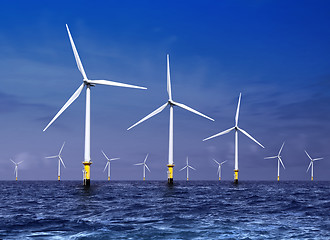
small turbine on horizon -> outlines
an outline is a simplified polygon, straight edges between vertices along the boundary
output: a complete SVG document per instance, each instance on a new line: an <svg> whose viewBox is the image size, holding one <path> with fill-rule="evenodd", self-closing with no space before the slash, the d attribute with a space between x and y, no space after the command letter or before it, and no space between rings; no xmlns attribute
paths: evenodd
<svg viewBox="0 0 330 240"><path fill-rule="evenodd" d="M105 154L103 150L100 152L102 152L104 156L107 160L107 162L103 171L104 172L108 166L108 181L110 181L110 165L111 161L114 161L119 159L121 158L115 158L109 159L106 154Z"/></svg>
<svg viewBox="0 0 330 240"><path fill-rule="evenodd" d="M45 158L49 159L54 158L58 158L58 181L60 181L60 170L61 162L62 164L66 169L66 167L62 159L61 155L63 148L65 144L65 142L64 142L58 154L58 155L46 157Z"/></svg>
<svg viewBox="0 0 330 240"><path fill-rule="evenodd" d="M148 171L151 172L146 163L146 161L148 157L149 153L148 153L145 158L144 162L135 164L134 165L138 166L139 165L143 165L143 181L145 181L145 175L146 177L145 171L146 167Z"/></svg>
<svg viewBox="0 0 330 240"><path fill-rule="evenodd" d="M311 181L313 181L313 167L314 161L322 160L324 158L318 158L312 159L310 155L308 154L306 150L305 151L306 155L309 157L310 161L310 163L306 172L308 172L308 171L311 166Z"/></svg>
<svg viewBox="0 0 330 240"><path fill-rule="evenodd" d="M232 131L233 130L235 130L235 157L234 182L237 183L238 183L238 141L238 130L256 143L263 148L264 148L264 146L260 144L260 143L244 130L238 127L238 121L240 105L241 98L241 94L240 92L239 99L236 113L235 120L235 126L212 136L204 139L202 140L204 141L220 136L228 133Z"/></svg>
<svg viewBox="0 0 330 240"><path fill-rule="evenodd" d="M218 168L217 173L218 173L219 181L221 180L221 168L222 164L223 164L228 161L226 160L220 163L214 159L212 160L216 161L214 162L218 164Z"/></svg>
<svg viewBox="0 0 330 240"><path fill-rule="evenodd" d="M179 170L180 171L184 170L186 167L187 171L187 181L189 181L189 168L194 169L192 170L196 170L196 169L189 165L188 157L187 156L186 162L186 166Z"/></svg>
<svg viewBox="0 0 330 240"><path fill-rule="evenodd" d="M81 73L83 78L83 82L70 98L58 112L49 123L42 131L46 131L49 126L74 102L79 96L86 85L86 104L85 127L85 140L84 157L84 161L83 163L86 173L85 172L84 185L90 186L90 165L92 164L90 150L90 142L91 144L90 137L90 88L96 85L104 85L121 87L142 89L146 89L145 87L141 87L122 83L112 81L104 80L92 80L88 79L84 69L75 45L73 39L69 30L68 25L66 25L67 30L76 62L78 68Z"/></svg>
<svg viewBox="0 0 330 240"><path fill-rule="evenodd" d="M284 141L277 156L267 157L263 159L276 159L277 157L278 161L278 168L277 181L279 181L280 173L280 164L282 165L285 170L285 167L282 160L280 155L284 146L285 142Z"/></svg>
<svg viewBox="0 0 330 240"><path fill-rule="evenodd" d="M189 111L196 114L213 121L215 120L211 118L185 105L184 104L173 101L172 97L171 86L170 73L169 58L169 54L167 54L167 87L168 99L166 103L160 107L155 110L151 113L139 121L128 128L127 130L129 130L141 123L154 116L161 112L168 106L170 107L169 133L169 146L168 163L167 168L168 166L168 182L169 184L173 184L173 169L174 165L173 156L173 110L174 106L176 106Z"/></svg>
<svg viewBox="0 0 330 240"><path fill-rule="evenodd" d="M10 160L15 166L14 173L16 177L16 182L18 179L18 165L22 163L24 160L17 163L11 159Z"/></svg>

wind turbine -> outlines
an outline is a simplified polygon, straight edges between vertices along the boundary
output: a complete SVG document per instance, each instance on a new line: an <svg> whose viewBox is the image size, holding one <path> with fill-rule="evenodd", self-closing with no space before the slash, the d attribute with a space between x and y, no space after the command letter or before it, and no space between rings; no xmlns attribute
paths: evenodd
<svg viewBox="0 0 330 240"><path fill-rule="evenodd" d="M49 159L54 158L58 158L58 181L60 181L60 170L61 162L62 164L66 169L66 167L62 159L61 155L63 148L65 144L65 142L64 142L58 154L58 155L46 157L45 158Z"/></svg>
<svg viewBox="0 0 330 240"><path fill-rule="evenodd" d="M187 106L181 103L180 103L173 101L172 96L171 88L170 73L169 58L169 54L167 54L167 88L168 98L167 102L145 117L130 127L126 130L129 130L148 119L163 111L167 106L170 106L170 110L169 131L169 146L168 163L167 168L168 166L168 183L172 184L173 182L173 169L174 165L173 158L173 106L177 106L184 109L201 116L210 120L214 121L213 119Z"/></svg>
<svg viewBox="0 0 330 240"><path fill-rule="evenodd" d="M145 181L145 169L147 168L148 171L151 172L146 163L146 161L148 157L149 154L147 154L145 158L144 162L135 164L133 165L143 165L143 181Z"/></svg>
<svg viewBox="0 0 330 240"><path fill-rule="evenodd" d="M212 160L216 161L214 162L218 164L218 168L217 173L218 173L219 181L221 180L221 168L222 164L223 164L228 161L226 160L220 163L214 159Z"/></svg>
<svg viewBox="0 0 330 240"><path fill-rule="evenodd" d="M187 156L186 162L186 166L179 170L180 171L184 170L186 167L187 171L187 181L189 181L189 168L194 169L192 170L196 170L196 169L189 165L188 158Z"/></svg>
<svg viewBox="0 0 330 240"><path fill-rule="evenodd" d="M90 151L90 87L97 85L105 85L123 87L143 89L147 88L126 84L112 81L104 80L89 80L85 72L81 61L76 48L70 32L67 24L66 26L67 30L73 51L77 65L77 66L83 77L83 82L75 92L59 111L49 123L43 130L44 131L70 106L78 97L86 85L86 105L85 128L85 143L84 160L83 164L86 171L86 176L84 181L84 185L90 185L90 165L92 164L91 160Z"/></svg>
<svg viewBox="0 0 330 240"><path fill-rule="evenodd" d="M306 172L308 172L308 171L311 166L311 181L313 181L313 167L314 161L320 160L324 158L318 158L312 159L310 155L308 154L306 150L305 151L306 155L308 156L311 162L310 163Z"/></svg>
<svg viewBox="0 0 330 240"><path fill-rule="evenodd" d="M220 136L228 133L232 131L233 130L235 130L235 157L234 182L237 183L238 183L238 141L238 131L239 131L248 137L263 148L264 148L264 146L260 144L260 143L244 130L238 127L238 121L240 105L241 98L241 94L240 92L239 99L236 113L235 120L235 126L212 136L204 139L203 141L204 141Z"/></svg>
<svg viewBox="0 0 330 240"><path fill-rule="evenodd" d="M107 160L107 162L105 166L104 171L105 171L108 166L108 181L110 181L110 165L111 161L117 160L121 158L115 158L109 159L105 153L104 153L102 149L102 152L104 156Z"/></svg>
<svg viewBox="0 0 330 240"><path fill-rule="evenodd" d="M22 163L24 160L17 163L15 162L11 159L10 160L15 166L14 172L16 177L16 182L18 179L18 165Z"/></svg>
<svg viewBox="0 0 330 240"><path fill-rule="evenodd" d="M282 160L280 155L285 143L284 141L277 156L273 156L264 158L265 159L273 159L277 158L278 160L278 168L277 181L279 181L280 171L280 162L283 167L285 170L285 167Z"/></svg>

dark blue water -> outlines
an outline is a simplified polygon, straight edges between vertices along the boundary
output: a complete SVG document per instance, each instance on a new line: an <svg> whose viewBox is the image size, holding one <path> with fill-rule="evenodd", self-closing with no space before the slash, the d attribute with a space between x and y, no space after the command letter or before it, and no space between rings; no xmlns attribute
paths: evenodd
<svg viewBox="0 0 330 240"><path fill-rule="evenodd" d="M88 189L84 188L80 181L66 182L27 182L0 182L0 239L7 239L330 239L330 182L240 182L237 186L230 182L203 181L199 182L176 182L174 186L170 187L164 182L140 182L92 182L92 186Z"/></svg>

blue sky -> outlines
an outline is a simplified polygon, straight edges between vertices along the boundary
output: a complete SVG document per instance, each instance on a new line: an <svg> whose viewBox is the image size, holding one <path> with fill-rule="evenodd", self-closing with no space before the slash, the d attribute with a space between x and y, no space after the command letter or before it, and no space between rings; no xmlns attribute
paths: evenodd
<svg viewBox="0 0 330 240"><path fill-rule="evenodd" d="M25 160L19 171L19 178L26 180L56 180L57 162L43 157L56 154L64 141L63 158L68 168L62 170L62 180L81 179L84 136L85 94L81 95L45 133L41 131L82 82L82 77L76 66L64 24L69 26L88 77L92 79L106 79L148 87L147 91L103 86L93 87L91 96L92 126L92 179L106 179L106 173L102 172L106 162L101 153L102 148L109 156L122 158L113 164L112 175L114 180L142 179L142 169L132 165L142 161L149 152L148 164L152 172L147 174L148 179L166 180L166 167L168 155L168 131L169 109L129 131L125 131L128 127L167 101L166 82L166 53L170 54L172 89L173 98L217 120L212 122L178 108L174 109L174 145L175 179L185 179L185 173L177 171L184 166L186 156L190 157L190 164L199 170L191 173L190 179L203 180L216 180L217 167L211 159L229 160L223 167L223 179L233 180L234 150L234 133L205 142L202 139L233 126L238 96L242 92L240 126L262 143L266 148L262 149L243 135L239 136L239 159L240 179L251 180L276 180L276 161L262 159L267 156L276 155L283 141L287 141L282 154L286 170L281 170L281 178L285 180L307 180L311 177L306 171L309 161L304 152L305 148L314 157L326 157L315 165L315 180L330 180L330 152L329 148L330 122L330 46L330 3L326 1L104 1L0 1L0 70L1 74L0 107L2 133L0 139L0 180L14 179L14 167L8 159Z"/></svg>

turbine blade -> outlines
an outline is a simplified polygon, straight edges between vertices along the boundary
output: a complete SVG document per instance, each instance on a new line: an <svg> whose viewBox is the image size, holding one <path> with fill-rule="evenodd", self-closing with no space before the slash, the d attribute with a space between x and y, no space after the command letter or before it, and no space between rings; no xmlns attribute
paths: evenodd
<svg viewBox="0 0 330 240"><path fill-rule="evenodd" d="M172 100L171 85L170 77L170 73L169 58L169 54L167 54L167 89L169 100Z"/></svg>
<svg viewBox="0 0 330 240"><path fill-rule="evenodd" d="M306 171L307 173L312 164L312 161L311 161Z"/></svg>
<svg viewBox="0 0 330 240"><path fill-rule="evenodd" d="M187 166L190 168L194 170L197 170L191 166Z"/></svg>
<svg viewBox="0 0 330 240"><path fill-rule="evenodd" d="M280 155L285 143L284 141L281 147L278 155Z"/></svg>
<svg viewBox="0 0 330 240"><path fill-rule="evenodd" d="M142 89L147 89L146 87L142 87L128 84L117 82L106 80L88 80L88 83L104 85L112 86L123 87L129 88Z"/></svg>
<svg viewBox="0 0 330 240"><path fill-rule="evenodd" d="M219 133L204 139L202 140L205 141L216 137L226 134L235 129L235 127L232 127L232 128L225 130Z"/></svg>
<svg viewBox="0 0 330 240"><path fill-rule="evenodd" d="M73 39L69 30L69 28L67 24L66 25L67 30L70 40L70 41L72 48L75 58L77 65L77 66L79 70L83 76L84 79L87 79L87 77L82 64L78 53L74 43Z"/></svg>
<svg viewBox="0 0 330 240"><path fill-rule="evenodd" d="M239 112L240 106L241 96L241 92L239 96L239 101L238 102L236 114L235 119L235 123L236 125L234 126L238 126L238 122Z"/></svg>
<svg viewBox="0 0 330 240"><path fill-rule="evenodd" d="M20 163L24 162L24 160L19 162L18 161L17 165L22 164Z"/></svg>
<svg viewBox="0 0 330 240"><path fill-rule="evenodd" d="M49 159L53 158L57 158L58 156L57 154L56 156L52 156L46 157L45 158Z"/></svg>
<svg viewBox="0 0 330 240"><path fill-rule="evenodd" d="M148 166L147 165L146 163L145 166L149 172L151 172Z"/></svg>
<svg viewBox="0 0 330 240"><path fill-rule="evenodd" d="M192 108L185 105L181 103L176 103L178 102L171 101L173 104L184 109L196 114L208 119L212 121L213 121L215 120L211 118L193 109Z"/></svg>
<svg viewBox="0 0 330 240"><path fill-rule="evenodd" d="M282 157L278 157L279 160L284 169L285 169L285 167L281 158Z"/></svg>
<svg viewBox="0 0 330 240"><path fill-rule="evenodd" d="M107 162L103 171L103 173L106 169L109 163L110 162Z"/></svg>
<svg viewBox="0 0 330 240"><path fill-rule="evenodd" d="M71 103L75 101L76 99L80 94L84 87L85 83L83 83L75 92L65 104L54 117L44 129L43 131L46 131L49 126L61 115L61 113L65 111L71 104Z"/></svg>
<svg viewBox="0 0 330 240"><path fill-rule="evenodd" d="M121 159L119 158L114 158L110 159L110 161L113 161Z"/></svg>
<svg viewBox="0 0 330 240"><path fill-rule="evenodd" d="M15 163L11 158L10 160L11 162L16 165L16 161Z"/></svg>
<svg viewBox="0 0 330 240"><path fill-rule="evenodd" d="M138 164L133 164L136 165L144 165L144 163L136 163Z"/></svg>
<svg viewBox="0 0 330 240"><path fill-rule="evenodd" d="M102 149L101 151L106 159L109 161L110 161L110 160L104 152Z"/></svg>
<svg viewBox="0 0 330 240"><path fill-rule="evenodd" d="M60 155L59 158L63 166L66 168L66 167L62 158L61 157Z"/></svg>
<svg viewBox="0 0 330 240"><path fill-rule="evenodd" d="M214 159L213 159L219 166L220 164L220 163Z"/></svg>
<svg viewBox="0 0 330 240"><path fill-rule="evenodd" d="M60 155L62 151L65 144L65 142L64 142L60 150L59 155Z"/></svg>
<svg viewBox="0 0 330 240"><path fill-rule="evenodd" d="M306 150L305 151L305 152L311 161L313 161L313 160L309 154L308 154Z"/></svg>
<svg viewBox="0 0 330 240"><path fill-rule="evenodd" d="M223 164L228 161L226 160L222 162L219 164L221 165Z"/></svg>
<svg viewBox="0 0 330 240"><path fill-rule="evenodd" d="M237 129L239 130L248 137L263 148L265 147L261 144L249 134L244 130L239 128Z"/></svg>
<svg viewBox="0 0 330 240"><path fill-rule="evenodd" d="M166 102L166 103L151 113L136 123L127 129L128 130L129 130L134 127L148 119L154 116L164 110L165 108L168 104L168 102Z"/></svg>
<svg viewBox="0 0 330 240"><path fill-rule="evenodd" d="M269 157L265 157L264 159L274 159L278 157L279 156L273 156Z"/></svg>
<svg viewBox="0 0 330 240"><path fill-rule="evenodd" d="M144 164L145 163L148 157L149 153L148 153L145 158L144 160Z"/></svg>
<svg viewBox="0 0 330 240"><path fill-rule="evenodd" d="M313 161L322 160L324 158L315 158L317 159L313 159Z"/></svg>
<svg viewBox="0 0 330 240"><path fill-rule="evenodd" d="M184 167L183 168L178 171L181 171L183 170L188 167L186 166Z"/></svg>

